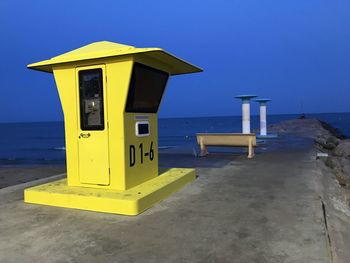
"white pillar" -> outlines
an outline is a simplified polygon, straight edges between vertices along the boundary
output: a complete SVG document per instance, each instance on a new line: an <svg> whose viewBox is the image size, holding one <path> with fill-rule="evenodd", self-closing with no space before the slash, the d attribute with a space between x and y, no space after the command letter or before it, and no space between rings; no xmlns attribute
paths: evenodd
<svg viewBox="0 0 350 263"><path fill-rule="evenodd" d="M262 136L266 136L267 134L267 129L266 112L266 104L264 103L260 103L260 135Z"/></svg>
<svg viewBox="0 0 350 263"><path fill-rule="evenodd" d="M250 104L249 100L243 100L242 105L242 133L245 134L249 134L250 132Z"/></svg>
<svg viewBox="0 0 350 263"><path fill-rule="evenodd" d="M251 132L250 129L250 99L257 97L256 95L241 95L234 97L237 99L241 99L242 103L242 133L244 134L248 134Z"/></svg>

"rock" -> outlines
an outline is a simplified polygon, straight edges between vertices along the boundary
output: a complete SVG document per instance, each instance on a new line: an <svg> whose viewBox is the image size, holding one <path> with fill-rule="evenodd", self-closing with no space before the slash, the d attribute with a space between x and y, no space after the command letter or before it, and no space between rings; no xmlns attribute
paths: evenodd
<svg viewBox="0 0 350 263"><path fill-rule="evenodd" d="M350 161L348 158L340 157L329 157L325 159L325 165L332 169L333 172L338 182L341 186L345 186L349 187L350 185Z"/></svg>
<svg viewBox="0 0 350 263"><path fill-rule="evenodd" d="M325 159L325 165L332 169L334 169L337 165L336 159L332 157L329 157Z"/></svg>
<svg viewBox="0 0 350 263"><path fill-rule="evenodd" d="M349 186L350 184L350 178L346 176L343 175L345 174L336 174L336 178L339 184L339 185L344 186Z"/></svg>
<svg viewBox="0 0 350 263"><path fill-rule="evenodd" d="M336 137L332 135L330 135L329 137L328 135L327 142L328 143L330 143L336 146L340 143L341 140Z"/></svg>
<svg viewBox="0 0 350 263"><path fill-rule="evenodd" d="M318 136L323 136L330 135L330 132L324 128L323 127L320 121L316 119L296 119L292 120L284 121L283 122L269 126L269 130L271 130L271 132L278 133L291 134L299 136L311 138L315 138Z"/></svg>
<svg viewBox="0 0 350 263"><path fill-rule="evenodd" d="M324 148L328 150L332 150L336 148L336 145L332 143L326 143L326 145L324 145Z"/></svg>
<svg viewBox="0 0 350 263"><path fill-rule="evenodd" d="M320 123L324 129L328 131L334 136L339 139L345 139L345 136L336 128L335 128L329 124L323 121L319 120Z"/></svg>
<svg viewBox="0 0 350 263"><path fill-rule="evenodd" d="M271 132L285 134L291 134L299 136L306 137L314 139L317 137L322 137L328 142L324 144L327 149L334 149L338 144L340 139L344 139L344 137L339 130L324 122L317 119L313 119L305 118L307 119L300 118L302 119L297 119L284 121L277 124L271 125L268 128Z"/></svg>
<svg viewBox="0 0 350 263"><path fill-rule="evenodd" d="M326 136L317 136L314 141L318 144L322 146L325 145L326 145L327 141L325 137Z"/></svg>
<svg viewBox="0 0 350 263"><path fill-rule="evenodd" d="M342 158L341 162L342 168L342 172L345 176L350 177L350 160L346 159L347 158Z"/></svg>
<svg viewBox="0 0 350 263"><path fill-rule="evenodd" d="M350 156L350 139L346 139L348 140L344 140L340 141L336 148L335 147L334 153L336 156L349 158Z"/></svg>
<svg viewBox="0 0 350 263"><path fill-rule="evenodd" d="M339 143L340 141L339 139L332 135L327 134L323 134L316 137L314 141L323 148L327 150L334 150Z"/></svg>

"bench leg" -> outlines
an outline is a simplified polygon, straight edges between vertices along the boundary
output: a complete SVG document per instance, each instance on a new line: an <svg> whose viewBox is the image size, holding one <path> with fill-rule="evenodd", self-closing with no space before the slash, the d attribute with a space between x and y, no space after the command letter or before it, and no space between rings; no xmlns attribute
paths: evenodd
<svg viewBox="0 0 350 263"><path fill-rule="evenodd" d="M208 155L208 151L206 145L202 144L200 144L200 151L201 149L200 153L200 157L202 157Z"/></svg>
<svg viewBox="0 0 350 263"><path fill-rule="evenodd" d="M254 148L251 141L249 141L248 150L248 158L253 158L254 156Z"/></svg>

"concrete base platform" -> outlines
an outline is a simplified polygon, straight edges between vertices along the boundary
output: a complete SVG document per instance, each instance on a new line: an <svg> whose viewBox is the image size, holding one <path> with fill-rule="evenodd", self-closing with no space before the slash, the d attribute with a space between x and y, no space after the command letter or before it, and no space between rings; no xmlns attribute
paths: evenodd
<svg viewBox="0 0 350 263"><path fill-rule="evenodd" d="M80 187L67 186L66 178L49 183L25 189L24 194L24 202L29 203L38 204L78 209L127 215L138 215L155 204L178 190L195 179L195 169L171 168L166 171L155 178L137 186L125 191L121 191Z"/></svg>

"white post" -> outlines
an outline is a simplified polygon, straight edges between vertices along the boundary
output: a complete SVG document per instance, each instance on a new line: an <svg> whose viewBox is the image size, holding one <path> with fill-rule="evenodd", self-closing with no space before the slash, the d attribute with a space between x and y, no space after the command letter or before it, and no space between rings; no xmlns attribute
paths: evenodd
<svg viewBox="0 0 350 263"><path fill-rule="evenodd" d="M242 103L242 133L244 134L248 134L251 132L250 129L250 99L257 97L256 95L241 95L234 97L237 99L241 99Z"/></svg>
<svg viewBox="0 0 350 263"><path fill-rule="evenodd" d="M255 101L259 103L260 109L260 136L265 137L267 137L267 103L272 100L271 99L263 98L261 99L256 99Z"/></svg>
<svg viewBox="0 0 350 263"><path fill-rule="evenodd" d="M243 100L242 103L242 133L245 134L249 134L250 132L250 104L249 100Z"/></svg>
<svg viewBox="0 0 350 263"><path fill-rule="evenodd" d="M262 136L266 136L267 134L267 129L266 112L266 104L264 103L260 103L260 135Z"/></svg>

